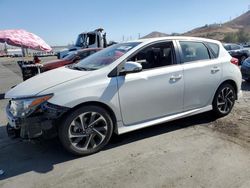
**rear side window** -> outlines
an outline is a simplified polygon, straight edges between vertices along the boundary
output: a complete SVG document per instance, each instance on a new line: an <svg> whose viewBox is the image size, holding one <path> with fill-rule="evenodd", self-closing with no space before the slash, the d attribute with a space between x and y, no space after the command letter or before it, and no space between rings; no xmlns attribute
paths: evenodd
<svg viewBox="0 0 250 188"><path fill-rule="evenodd" d="M182 52L182 56L183 62L188 62L202 60L206 60L210 59L210 56L207 48L203 43L199 42L184 41L180 41L180 44Z"/></svg>
<svg viewBox="0 0 250 188"><path fill-rule="evenodd" d="M218 45L214 43L207 43L207 44L212 52L213 55L216 59L219 55L219 45Z"/></svg>

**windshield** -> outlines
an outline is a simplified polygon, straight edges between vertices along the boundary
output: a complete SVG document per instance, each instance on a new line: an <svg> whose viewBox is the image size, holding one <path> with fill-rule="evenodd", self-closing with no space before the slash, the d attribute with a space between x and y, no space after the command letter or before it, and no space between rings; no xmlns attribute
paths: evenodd
<svg viewBox="0 0 250 188"><path fill-rule="evenodd" d="M92 55L82 60L73 67L71 67L77 69L82 70L80 69L87 70L96 70L104 67L111 64L116 60L122 56L140 43L138 42L133 42L129 43L124 43L113 45Z"/></svg>
<svg viewBox="0 0 250 188"><path fill-rule="evenodd" d="M86 46L85 45L86 41L85 37L86 39L86 34L79 34L75 44L75 46L80 47Z"/></svg>

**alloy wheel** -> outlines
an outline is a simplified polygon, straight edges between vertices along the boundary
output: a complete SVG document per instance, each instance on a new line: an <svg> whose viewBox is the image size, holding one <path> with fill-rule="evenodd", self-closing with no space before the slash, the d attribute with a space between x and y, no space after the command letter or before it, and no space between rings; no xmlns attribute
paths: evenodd
<svg viewBox="0 0 250 188"><path fill-rule="evenodd" d="M223 114L227 114L232 108L234 104L235 98L234 92L230 87L226 87L222 89L219 94L217 100L217 107L219 111Z"/></svg>
<svg viewBox="0 0 250 188"><path fill-rule="evenodd" d="M72 146L79 150L85 151L93 149L99 146L103 142L106 137L108 133L108 128L106 119L99 113L95 112L86 112L77 116L71 123L68 130L68 136Z"/></svg>

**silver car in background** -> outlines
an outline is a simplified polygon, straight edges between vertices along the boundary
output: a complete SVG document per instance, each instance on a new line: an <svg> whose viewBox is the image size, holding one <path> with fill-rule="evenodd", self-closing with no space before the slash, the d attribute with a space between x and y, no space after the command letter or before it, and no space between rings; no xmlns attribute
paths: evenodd
<svg viewBox="0 0 250 188"><path fill-rule="evenodd" d="M233 107L236 99L239 97L242 78L239 68L231 62L232 58L224 48L220 42L208 39L187 37L165 37L163 38L143 39L114 45L94 54L74 65L49 71L32 78L11 89L5 97L11 99L6 109L9 121L8 128L9 135L14 134L23 138L34 138L47 135L58 135L63 145L69 152L79 155L88 155L101 150L109 141L113 133L120 134L165 122L212 110L216 116L221 117L229 114Z"/></svg>

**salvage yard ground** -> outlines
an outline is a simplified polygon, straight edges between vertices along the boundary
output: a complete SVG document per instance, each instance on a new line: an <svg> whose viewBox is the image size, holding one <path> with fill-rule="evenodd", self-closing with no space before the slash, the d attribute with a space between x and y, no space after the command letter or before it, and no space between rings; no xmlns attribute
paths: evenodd
<svg viewBox="0 0 250 188"><path fill-rule="evenodd" d="M6 134L6 119L4 110L7 100L2 99L4 93L12 86L22 81L20 70L16 63L16 59L6 58L0 58L0 169L4 170L5 174L0 177L0 187L44 187L147 187L217 187L226 188L233 187L250 188L250 83L242 82L243 97L237 102L231 114L226 117L219 119L214 119L210 113L206 113L140 130L119 136L114 137L104 150L96 154L85 157L74 157L64 151L57 139L38 142L31 142L9 139ZM54 57L47 57L45 61Z"/></svg>

